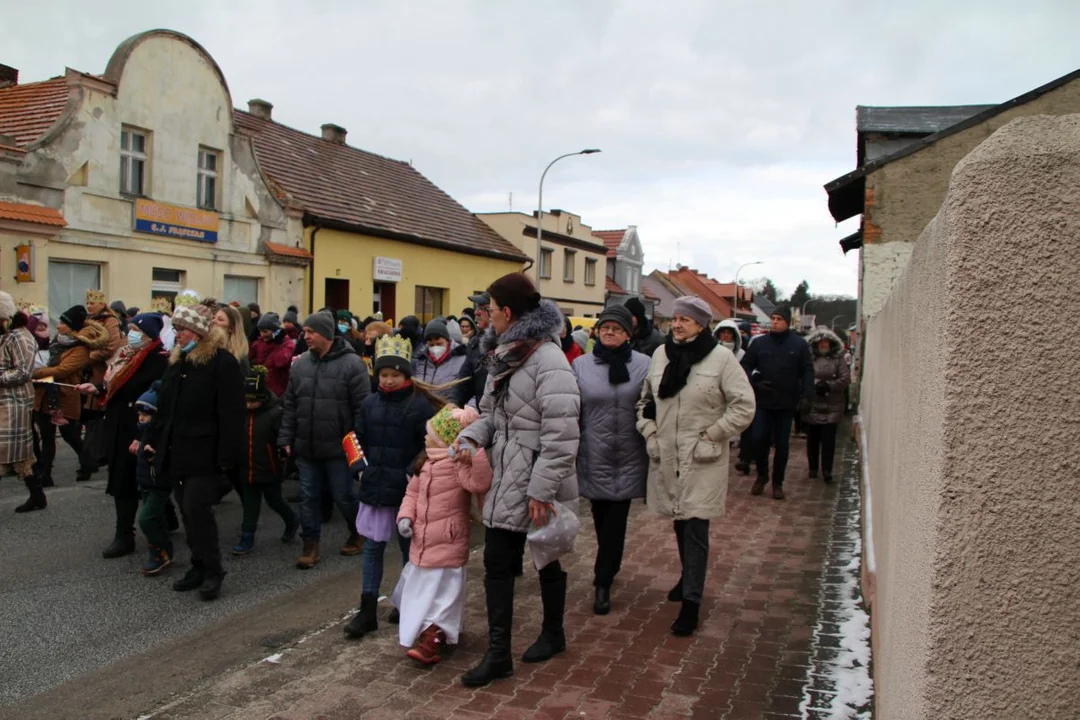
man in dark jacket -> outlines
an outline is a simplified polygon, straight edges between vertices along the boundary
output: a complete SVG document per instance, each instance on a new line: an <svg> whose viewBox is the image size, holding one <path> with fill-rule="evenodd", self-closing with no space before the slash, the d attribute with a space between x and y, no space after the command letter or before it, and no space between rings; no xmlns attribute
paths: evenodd
<svg viewBox="0 0 1080 720"><path fill-rule="evenodd" d="M485 292L468 297L475 304L474 319L477 330L467 343L468 363L463 368L463 378L465 373L471 374L472 380L468 393L471 397L465 397L466 393L462 393L463 400L468 403L470 399L475 400L476 407L479 408L480 402L483 398L488 374L487 354L481 347L480 341L490 324L490 306L491 298L489 293Z"/></svg>
<svg viewBox="0 0 1080 720"><path fill-rule="evenodd" d="M355 522L358 508L356 492L342 445L343 438L359 426L362 401L370 394L370 383L366 366L347 341L335 333L335 317L328 313L318 312L304 320L303 331L309 350L294 363L284 398L284 411L278 445L296 459L299 472L301 533L304 548L297 562L298 569L309 569L319 562L321 536L323 483L327 482L338 509L349 523ZM359 555L364 543L354 530L348 541L341 549L342 555Z"/></svg>
<svg viewBox="0 0 1080 720"><path fill-rule="evenodd" d="M776 308L771 316L771 330L767 336L756 338L747 348L742 363L754 388L758 403L754 426L754 444L757 455L757 479L751 490L752 495L761 495L768 481L769 451L771 444L776 446L772 478L774 499L784 500L783 484L789 450L789 443L794 416L801 401L812 397L814 377L813 361L809 347L805 340L790 330L791 311L789 306L783 305Z"/></svg>
<svg viewBox="0 0 1080 720"><path fill-rule="evenodd" d="M653 327L652 321L647 318L644 304L638 297L630 297L624 305L631 313L633 317L633 334L631 340L632 349L647 356L651 357L657 348L665 342L665 335Z"/></svg>
<svg viewBox="0 0 1080 720"><path fill-rule="evenodd" d="M218 598L225 573L221 563L218 530L213 511L226 472L238 467L240 450L244 447L243 435L245 415L244 380L237 360L226 348L227 339L222 328L211 328L210 308L197 305L178 307L172 318L177 340L160 388L158 411L147 437L146 452L154 456L154 468L159 476L170 477L181 512L193 567L172 586L177 591L199 590L202 600Z"/></svg>

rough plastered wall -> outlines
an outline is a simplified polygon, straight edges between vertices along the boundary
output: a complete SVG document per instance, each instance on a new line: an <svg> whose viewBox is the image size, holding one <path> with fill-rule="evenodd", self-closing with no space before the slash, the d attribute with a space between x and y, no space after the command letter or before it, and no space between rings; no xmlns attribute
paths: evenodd
<svg viewBox="0 0 1080 720"><path fill-rule="evenodd" d="M1031 101L1011 108L979 124L944 138L908 156L887 164L867 176L864 221L864 259L863 290L865 297L862 307L864 317L869 317L879 311L908 258L900 249L890 250L884 247L892 243L914 243L942 205L953 169L960 160L1000 128L1020 117L1040 115L1062 115L1080 112L1080 80L1074 80Z"/></svg>
<svg viewBox="0 0 1080 720"><path fill-rule="evenodd" d="M1024 117L1002 128L957 165L942 208L917 242L911 261L884 308L868 325L863 410L867 438L876 569L877 718L1076 718L1080 702L1080 559L1080 357L1074 323L1080 309L1080 115ZM1021 320L1003 324L1002 296L1031 299ZM1053 298L1040 312L1034 298Z"/></svg>

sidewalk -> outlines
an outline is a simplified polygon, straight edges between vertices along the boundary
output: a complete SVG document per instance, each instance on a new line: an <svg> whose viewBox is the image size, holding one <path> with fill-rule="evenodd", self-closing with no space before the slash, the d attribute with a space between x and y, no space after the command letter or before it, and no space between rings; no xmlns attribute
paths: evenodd
<svg viewBox="0 0 1080 720"><path fill-rule="evenodd" d="M568 652L542 665L515 664L515 676L478 690L462 688L458 676L478 662L487 642L480 552L474 552L469 565L470 591L461 646L434 669L417 668L398 645L396 627L384 623L388 605L380 602L380 629L375 637L346 643L340 621L269 660L238 670L151 714L155 718L303 719L314 718L506 718L797 718L812 664L811 643L837 500L837 487L807 480L804 441L793 440L784 502L748 495L751 480L731 471L727 516L712 525L711 558L700 629L693 638L673 638L668 629L679 608L664 597L680 576L671 523L649 513L640 502L632 508L624 565L613 589L613 611L603 618L592 615L592 565L596 544L586 502L582 502L582 529L575 554L563 562L570 575L566 623ZM536 575L529 566L518 584L513 645L518 657L539 631L540 605ZM837 480L845 462L838 447Z"/></svg>

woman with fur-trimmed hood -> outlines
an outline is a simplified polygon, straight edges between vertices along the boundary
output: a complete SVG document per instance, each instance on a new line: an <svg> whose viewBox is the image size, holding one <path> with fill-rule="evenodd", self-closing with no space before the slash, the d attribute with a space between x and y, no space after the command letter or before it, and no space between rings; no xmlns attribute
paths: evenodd
<svg viewBox="0 0 1080 720"><path fill-rule="evenodd" d="M222 328L211 327L211 310L203 305L179 306L172 317L177 339L158 396L158 411L147 436L146 451L154 457L154 468L160 476L170 478L179 504L192 560L192 568L172 586L175 591L199 590L203 600L212 600L219 596L224 573L221 562L218 531L213 510L227 473L237 467L240 453L245 445L243 435L246 416L244 381L238 361L226 348L227 338Z"/></svg>
<svg viewBox="0 0 1080 720"><path fill-rule="evenodd" d="M829 484L832 480L837 430L845 410L845 391L850 381L849 367L843 356L844 346L839 337L827 327L819 327L806 338L813 356L814 374L814 392L803 420L807 426L807 449L810 479L816 479L820 468L824 481Z"/></svg>

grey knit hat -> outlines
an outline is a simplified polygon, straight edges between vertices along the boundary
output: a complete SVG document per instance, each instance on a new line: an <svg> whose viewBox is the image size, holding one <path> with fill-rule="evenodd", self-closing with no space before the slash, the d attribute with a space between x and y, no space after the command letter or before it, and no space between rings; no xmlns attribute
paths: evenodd
<svg viewBox="0 0 1080 720"><path fill-rule="evenodd" d="M257 324L257 330L268 330L275 332L281 328L281 323L278 314L273 312L267 312L261 316Z"/></svg>
<svg viewBox="0 0 1080 720"><path fill-rule="evenodd" d="M308 328L319 335L331 341L335 339L336 323L335 318L331 314L319 311L309 316L303 323L303 327Z"/></svg>
<svg viewBox="0 0 1080 720"><path fill-rule="evenodd" d="M690 295L677 298L674 302L673 315L688 317L696 321L700 325L707 330L710 328L713 317L711 309L706 302L697 296Z"/></svg>

